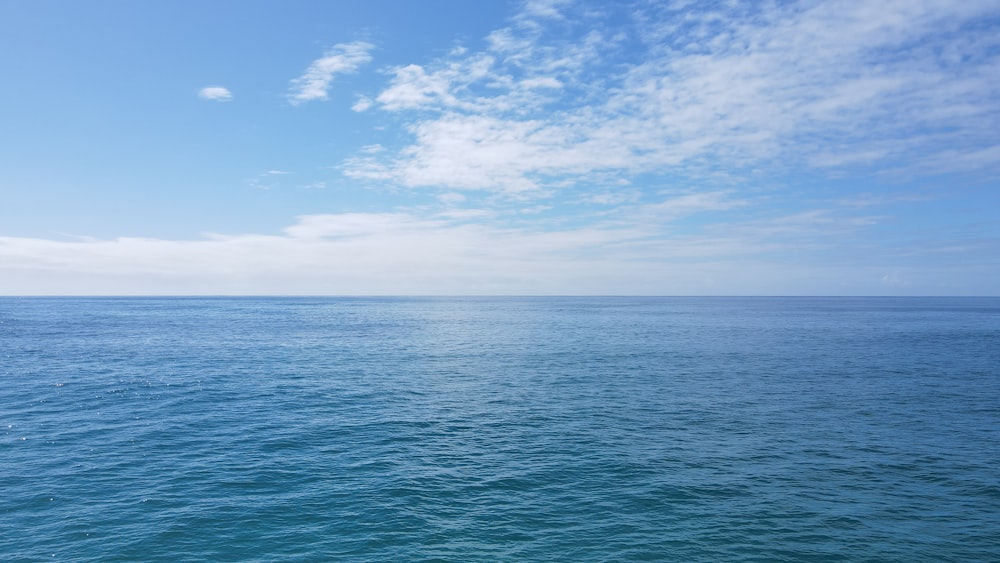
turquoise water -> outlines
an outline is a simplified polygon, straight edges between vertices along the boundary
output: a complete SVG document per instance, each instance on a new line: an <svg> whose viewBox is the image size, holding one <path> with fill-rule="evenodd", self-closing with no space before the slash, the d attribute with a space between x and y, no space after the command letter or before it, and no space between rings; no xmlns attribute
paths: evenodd
<svg viewBox="0 0 1000 563"><path fill-rule="evenodd" d="M880 298L497 298L426 299L254 298L2 298L0 310L0 559L6 561L238 561L531 561L1000 561L1000 299Z"/></svg>

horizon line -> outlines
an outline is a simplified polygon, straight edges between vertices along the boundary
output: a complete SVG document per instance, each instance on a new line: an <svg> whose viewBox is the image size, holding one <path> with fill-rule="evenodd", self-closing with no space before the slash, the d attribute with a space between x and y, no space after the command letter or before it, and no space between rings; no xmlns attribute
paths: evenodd
<svg viewBox="0 0 1000 563"><path fill-rule="evenodd" d="M345 298L368 299L381 298L568 298L958 298L963 299L1000 298L1000 294L970 295L942 294L904 295L896 294L888 295L866 294L853 295L845 294L813 294L793 295L771 294L586 294L403 294L398 294L0 294L0 299L33 298L84 298L88 299L109 298L138 298L220 299L229 298Z"/></svg>

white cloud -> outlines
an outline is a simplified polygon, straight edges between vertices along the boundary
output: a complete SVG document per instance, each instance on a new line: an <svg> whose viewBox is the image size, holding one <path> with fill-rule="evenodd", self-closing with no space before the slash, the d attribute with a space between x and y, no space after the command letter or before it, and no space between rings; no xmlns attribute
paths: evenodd
<svg viewBox="0 0 1000 563"><path fill-rule="evenodd" d="M249 235L233 236L215 235L203 240L181 241L127 238L84 242L67 242L32 239L0 238L0 265L6 274L0 280L0 293L270 293L354 294L391 293L527 293L600 292L615 288L620 292L638 292L637 280L675 289L683 285L683 279L666 286L669 269L660 259L652 263L627 256L643 249L628 250L628 241L644 233L633 230L592 228L547 232L507 229L466 223L483 213L451 213L428 218L405 213L320 215L303 216L280 236ZM668 253L675 257L685 254L676 243ZM675 272L668 277L684 278Z"/></svg>
<svg viewBox="0 0 1000 563"><path fill-rule="evenodd" d="M210 86L201 89L198 93L198 96L203 99L215 101L227 102L232 100L232 93L227 88L219 86Z"/></svg>
<svg viewBox="0 0 1000 563"><path fill-rule="evenodd" d="M443 203L450 204L455 204L460 203L466 201L466 196L460 193L456 192L447 192L438 195L438 200Z"/></svg>
<svg viewBox="0 0 1000 563"><path fill-rule="evenodd" d="M365 96L360 96L355 103L351 108L354 112L362 112L366 111L371 108L374 104L373 100Z"/></svg>
<svg viewBox="0 0 1000 563"><path fill-rule="evenodd" d="M1000 14L995 4L983 2L956 3L943 0L891 0L875 4L859 0L836 0L822 3L692 4L680 15L654 3L640 8L630 30L628 50L621 35L606 31L561 3L529 2L514 26L490 33L486 51L455 53L443 61L397 68L388 87L375 98L375 106L387 111L434 110L407 118L414 142L398 151L349 159L343 169L352 177L390 181L406 186L485 190L515 194L557 187L607 171L626 177L661 172L700 177L752 169L798 167L817 170L856 167L879 170L918 166L921 173L978 170L997 166L995 132L1000 126L1000 36L978 22ZM559 25L579 31L554 39L543 31L558 13Z"/></svg>
<svg viewBox="0 0 1000 563"><path fill-rule="evenodd" d="M524 215L534 215L542 213L549 210L553 209L553 206L547 205L537 205L531 207L523 208L518 211L519 214Z"/></svg>
<svg viewBox="0 0 1000 563"><path fill-rule="evenodd" d="M548 178L563 175L581 175L601 170L629 167L634 161L627 135L615 135L610 132L587 130L588 124L554 124L539 120L517 120L449 112L436 119L421 122L411 128L418 141L398 155L378 156L361 156L346 162L345 173L351 177L378 180L391 180L410 187L429 186L458 189L495 190L512 194L541 189Z"/></svg>
<svg viewBox="0 0 1000 563"><path fill-rule="evenodd" d="M524 5L523 12L520 18L553 18L557 19L563 17L559 10L560 7L569 3L569 0L528 0Z"/></svg>
<svg viewBox="0 0 1000 563"><path fill-rule="evenodd" d="M937 285L965 279L980 280L963 291L983 293L996 269L995 263L963 263L962 241L950 241L957 267L939 270L932 267L907 267L909 286L883 285L886 257L874 256L867 261L829 253L838 239L868 228L867 221L820 210L740 224L715 222L698 233L682 232L671 234L642 206L620 221L559 229L517 228L482 222L491 212L473 209L424 214L412 212L305 215L278 235L210 235L200 240L171 240L140 238L52 240L0 236L0 294L568 294L755 294L844 293L841 283L847 283L854 293L900 292L931 293ZM690 194L663 201L658 212L679 216L738 204L723 193L700 198ZM896 285L900 276L889 275L884 282ZM783 258L791 253L801 257L793 264Z"/></svg>
<svg viewBox="0 0 1000 563"><path fill-rule="evenodd" d="M446 104L455 102L449 91L449 78L443 74L428 75L422 67L418 65L412 64L396 70L392 85L378 96L376 100L386 109L392 111L403 109L416 109L439 101Z"/></svg>
<svg viewBox="0 0 1000 563"><path fill-rule="evenodd" d="M463 58L429 71L421 65L411 64L394 69L392 83L376 97L375 101L385 110L394 111L425 108L436 105L443 107L459 107L469 110L480 109L483 103L493 103L488 99L479 99L469 91L469 86L479 81L490 79L495 58L487 55L480 54Z"/></svg>
<svg viewBox="0 0 1000 563"><path fill-rule="evenodd" d="M414 225L421 226L426 226L410 215L386 213L380 214L349 213L340 215L332 214L308 215L299 217L298 223L283 230L289 236L296 239L311 239L353 237L409 231Z"/></svg>
<svg viewBox="0 0 1000 563"><path fill-rule="evenodd" d="M529 89L540 88L559 89L563 87L563 84L558 80L552 77L534 77L522 81L520 84L523 88Z"/></svg>
<svg viewBox="0 0 1000 563"><path fill-rule="evenodd" d="M654 216L659 220L670 220L680 217L702 212L727 210L748 205L749 201L742 199L733 199L730 191L703 191L681 195L669 198L659 203L646 205L642 208L644 213Z"/></svg>
<svg viewBox="0 0 1000 563"><path fill-rule="evenodd" d="M355 72L363 65L373 60L370 52L375 46L362 40L357 42L340 44L334 46L326 52L324 56L312 62L303 75L291 81L291 88L287 98L293 104L298 104L309 101L328 99L328 92L335 75Z"/></svg>
<svg viewBox="0 0 1000 563"><path fill-rule="evenodd" d="M450 220L467 221L487 219L495 218L497 214L492 211L484 209L460 208L449 208L436 214L435 218Z"/></svg>
<svg viewBox="0 0 1000 563"><path fill-rule="evenodd" d="M639 200L641 193L635 190L628 190L616 192L601 192L589 194L583 198L583 202L603 205L616 206L625 203L634 202Z"/></svg>

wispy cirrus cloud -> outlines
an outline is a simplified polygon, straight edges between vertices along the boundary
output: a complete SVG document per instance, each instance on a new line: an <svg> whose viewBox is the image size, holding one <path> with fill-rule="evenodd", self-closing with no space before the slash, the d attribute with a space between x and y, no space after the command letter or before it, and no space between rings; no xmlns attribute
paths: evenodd
<svg viewBox="0 0 1000 563"><path fill-rule="evenodd" d="M253 189L268 190L278 186L282 177L292 174L291 172L277 169L272 169L258 174L245 180L246 184Z"/></svg>
<svg viewBox="0 0 1000 563"><path fill-rule="evenodd" d="M653 172L702 177L722 169L731 175L759 167L818 171L857 168L876 171L920 165L921 173L978 170L997 166L995 132L1000 126L1000 36L992 32L1000 17L1000 8L989 2L956 3L940 0L891 0L874 4L857 0L838 0L820 3L740 4L641 5L616 15L632 23L615 29L601 27L600 12L614 8L562 2L529 2L509 27L494 31L481 52L459 50L439 62L395 68L390 84L364 106L405 115L413 143L378 155L359 155L343 164L346 175L414 187L477 190L519 194L553 187L600 172L614 172L624 177ZM561 27L560 35L542 33L554 21Z"/></svg>
<svg viewBox="0 0 1000 563"><path fill-rule="evenodd" d="M334 78L338 74L347 74L355 72L362 66L372 60L371 52L375 46L362 40L350 43L344 43L335 45L325 52L322 58L314 60L302 75L291 81L291 87L288 96L288 100L295 105L310 101L328 99L328 92Z"/></svg>
<svg viewBox="0 0 1000 563"><path fill-rule="evenodd" d="M209 86L199 90L198 95L201 98L207 100L223 102L227 102L232 100L233 96L230 90L224 87L218 86Z"/></svg>
<svg viewBox="0 0 1000 563"><path fill-rule="evenodd" d="M530 0L524 3L522 14L519 16L523 19L538 18L551 18L558 19L563 18L559 8L571 3L571 0Z"/></svg>

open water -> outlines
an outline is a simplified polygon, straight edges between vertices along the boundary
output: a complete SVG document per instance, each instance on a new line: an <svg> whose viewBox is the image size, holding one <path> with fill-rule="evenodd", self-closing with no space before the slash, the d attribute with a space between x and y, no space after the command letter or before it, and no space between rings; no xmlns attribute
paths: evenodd
<svg viewBox="0 0 1000 563"><path fill-rule="evenodd" d="M1000 561L1000 299L866 298L0 298L0 560L23 561Z"/></svg>

